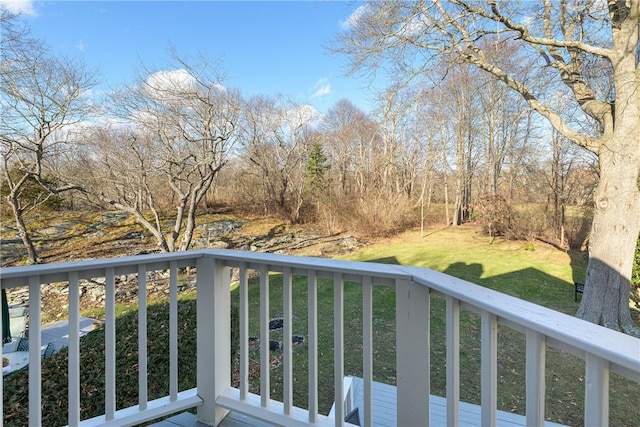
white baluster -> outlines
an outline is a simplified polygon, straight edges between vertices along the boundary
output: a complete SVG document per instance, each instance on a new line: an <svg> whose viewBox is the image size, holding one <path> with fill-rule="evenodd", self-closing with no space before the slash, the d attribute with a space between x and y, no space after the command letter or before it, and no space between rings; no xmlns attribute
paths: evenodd
<svg viewBox="0 0 640 427"><path fill-rule="evenodd" d="M367 427L371 427L373 423L372 385L373 383L373 326L372 283L372 278L368 276L363 277L363 380L364 384L363 403L363 426Z"/></svg>
<svg viewBox="0 0 640 427"><path fill-rule="evenodd" d="M79 323L80 316L79 309L79 293L78 272L70 272L68 282L69 293L68 297L69 313L69 336L68 359L68 422L70 427L78 426L80 422L80 365L79 336Z"/></svg>
<svg viewBox="0 0 640 427"><path fill-rule="evenodd" d="M240 400L246 400L249 388L248 372L249 372L248 327L249 322L248 315L248 289L247 264L243 262L239 266L239 328L240 350Z"/></svg>
<svg viewBox="0 0 640 427"><path fill-rule="evenodd" d="M290 268L285 268L283 272L283 363L283 397L284 413L290 416L293 406L293 396L292 337L292 276Z"/></svg>
<svg viewBox="0 0 640 427"><path fill-rule="evenodd" d="M139 408L141 411L146 410L148 399L147 372L148 374L147 363L147 303L146 280L146 268L144 264L138 265L138 374L139 378L138 389L139 398L138 396Z"/></svg>
<svg viewBox="0 0 640 427"><path fill-rule="evenodd" d="M317 271L308 271L308 337L309 341L308 346L309 370L308 373L309 377L308 382L308 407L309 423L315 424L318 419L318 361L317 357L318 347L317 324Z"/></svg>
<svg viewBox="0 0 640 427"><path fill-rule="evenodd" d="M171 261L169 271L170 277L169 292L170 290L169 313L169 383L169 387L170 401L173 402L177 400L178 394L178 311L177 286L178 270L176 261Z"/></svg>
<svg viewBox="0 0 640 427"><path fill-rule="evenodd" d="M105 320L105 413L105 417L107 421L114 419L116 408L116 332L115 291L115 277L113 268L108 268L105 272Z"/></svg>
<svg viewBox="0 0 640 427"><path fill-rule="evenodd" d="M267 265L260 265L260 357L260 384L261 404L263 408L269 406L270 398L270 345L269 322L269 278Z"/></svg>
<svg viewBox="0 0 640 427"><path fill-rule="evenodd" d="M585 355L585 392L584 415L584 424L603 427L607 427L609 423L609 362L588 352Z"/></svg>
<svg viewBox="0 0 640 427"><path fill-rule="evenodd" d="M459 372L460 358L460 335L459 331L460 319L460 307L459 300L447 295L446 300L446 371L447 425L455 427L459 425L460 376Z"/></svg>
<svg viewBox="0 0 640 427"><path fill-rule="evenodd" d="M334 283L334 384L335 426L340 427L344 425L344 419L345 415L344 406L344 392L343 388L344 374L344 283L342 274L338 273L334 273L333 281Z"/></svg>
<svg viewBox="0 0 640 427"><path fill-rule="evenodd" d="M526 419L527 427L543 426L545 421L545 357L546 347L545 338L542 334L528 329L526 332Z"/></svg>
<svg viewBox="0 0 640 427"><path fill-rule="evenodd" d="M41 396L42 392L41 383L41 354L40 350L41 346L41 285L39 276L29 276L29 349L33 349L29 353L29 425L37 426L42 424L41 403Z"/></svg>
<svg viewBox="0 0 640 427"><path fill-rule="evenodd" d="M484 310L481 314L481 425L489 427L496 425L497 395L497 319L495 315Z"/></svg>

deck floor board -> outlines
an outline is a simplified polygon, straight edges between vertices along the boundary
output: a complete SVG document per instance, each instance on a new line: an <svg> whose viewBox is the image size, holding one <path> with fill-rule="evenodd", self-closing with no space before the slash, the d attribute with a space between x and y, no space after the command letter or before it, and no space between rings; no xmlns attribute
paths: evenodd
<svg viewBox="0 0 640 427"><path fill-rule="evenodd" d="M395 386L381 383L373 382L372 399L373 427L393 427L397 425L397 415L396 406L397 394ZM459 413L460 427L477 427L480 423L481 406L465 402L459 402ZM438 396L431 395L429 400L430 408L430 424L434 426L447 426L446 411L446 398ZM504 427L526 426L526 418L522 415L497 410L497 427ZM364 382L362 378L354 377L352 385L354 401L354 405L363 409ZM544 426L551 427L561 427L563 425L547 421Z"/></svg>
<svg viewBox="0 0 640 427"><path fill-rule="evenodd" d="M149 426L150 427L208 427L205 424L198 422L195 415L189 412L185 412ZM219 427L271 427L271 425L244 415L233 412L230 412L228 416L219 424Z"/></svg>
<svg viewBox="0 0 640 427"><path fill-rule="evenodd" d="M395 386L381 383L373 382L373 427L397 427L397 412L396 405L397 395ZM459 413L460 427L476 427L481 425L481 406L465 402L459 402ZM430 426L443 427L448 425L446 417L446 398L438 396L431 395L429 400L430 406ZM266 427L271 425L240 414L232 412L221 422L220 427ZM151 427L205 427L196 421L195 415L188 413L182 413L159 423L155 424ZM526 418L522 415L497 410L497 427L519 427L526 426ZM354 405L360 409L360 419L363 423L363 406L364 384L362 378L353 377L352 389ZM546 427L566 427L562 425L548 421L544 423Z"/></svg>

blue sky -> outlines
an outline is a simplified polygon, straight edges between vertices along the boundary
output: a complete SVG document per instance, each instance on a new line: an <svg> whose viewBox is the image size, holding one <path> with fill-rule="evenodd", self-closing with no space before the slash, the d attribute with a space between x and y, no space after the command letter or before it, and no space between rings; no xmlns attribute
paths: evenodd
<svg viewBox="0 0 640 427"><path fill-rule="evenodd" d="M345 76L346 58L330 53L326 48L344 27L350 17L363 2L318 1L52 1L0 0L2 4L13 3L12 7L25 11L21 18L30 24L33 36L44 39L54 52L84 58L88 65L100 69L102 90L133 81L135 71L143 64L151 68L167 69L162 66L167 57L167 47L171 44L182 54L201 52L221 60L227 76L225 86L239 88L245 96L283 94L302 104L310 104L323 113L341 98L347 98L366 111L370 110L371 90L367 79Z"/></svg>

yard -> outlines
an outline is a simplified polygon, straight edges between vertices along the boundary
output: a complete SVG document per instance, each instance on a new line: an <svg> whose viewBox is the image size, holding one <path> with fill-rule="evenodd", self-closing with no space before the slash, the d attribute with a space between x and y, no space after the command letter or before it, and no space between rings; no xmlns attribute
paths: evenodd
<svg viewBox="0 0 640 427"><path fill-rule="evenodd" d="M413 232L370 246L350 255L348 259L425 266L570 314L578 307L573 298L573 279L581 280L584 270L584 260L580 254L568 254L542 244L527 245L523 242L498 241L491 245L473 228L435 230L424 238ZM570 425L583 425L584 363L580 359L553 349L547 349L546 402L547 419ZM524 414L525 397L524 336L500 325L498 365L498 409ZM395 379L395 299L392 287L376 286L374 290L374 380L394 385ZM117 355L118 407L134 404L137 397L137 314L134 307L120 306L117 324L118 340ZM333 402L333 287L330 281L320 280L318 288L320 411L327 414ZM103 411L104 331L98 330L81 340L82 404L83 418ZM167 381L168 304L160 301L148 309L149 363L149 397L166 395ZM307 278L293 277L293 332L300 339L293 347L294 361L294 404L305 408L307 396L307 292ZM480 336L479 317L463 309L460 331L461 400L479 404ZM66 425L66 414L59 409L66 406L66 366L67 352L63 351L49 359L43 367L43 419L49 425ZM348 282L345 286L345 374L361 376L362 288ZM180 389L192 388L195 383L195 292L190 292L181 297L179 325ZM431 374L432 394L445 396L445 363L444 300L435 295L431 302ZM618 426L634 426L640 414L634 399L639 389L637 384L611 373L610 424ZM282 376L279 319L282 315L282 275L272 274L270 278L270 318L274 320L270 338L274 341L270 377L271 397L280 401ZM4 381L5 425L21 425L26 420L27 372L22 370ZM256 279L251 279L249 289L250 336L258 337L259 287ZM250 387L252 391L259 391L259 341L251 339ZM232 292L234 325L237 325L238 291ZM237 349L238 335L235 327L231 337Z"/></svg>

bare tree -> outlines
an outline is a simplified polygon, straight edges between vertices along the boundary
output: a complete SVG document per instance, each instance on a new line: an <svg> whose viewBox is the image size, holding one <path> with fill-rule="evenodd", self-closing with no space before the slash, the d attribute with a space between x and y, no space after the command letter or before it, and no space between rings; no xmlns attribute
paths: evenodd
<svg viewBox="0 0 640 427"><path fill-rule="evenodd" d="M355 182L361 183L362 180L356 179L357 170L367 170L366 164L360 161L364 156L363 151L367 151L361 147L368 146L372 135L377 127L369 116L347 99L341 99L324 114L319 127L324 139L328 157L333 166L332 173L336 176L337 194L344 197L355 192Z"/></svg>
<svg viewBox="0 0 640 427"><path fill-rule="evenodd" d="M236 138L236 130L240 108L240 94L236 91L222 86L218 73L219 64L204 57L186 59L172 52L167 71L144 72L135 84L123 88L116 93L112 101L116 114L125 122L113 131L98 130L94 143L98 145L95 152L85 157L87 166L98 162L100 168L90 166L86 169L92 177L92 186L84 186L87 191L112 206L130 213L154 236L163 251L187 250L191 244L196 225L197 210L219 172L227 161ZM174 202L173 224L168 230L162 218L163 201L168 198ZM160 188L157 184L158 180L164 184Z"/></svg>
<svg viewBox="0 0 640 427"><path fill-rule="evenodd" d="M570 145L566 139L554 132L551 139L552 151L550 178L549 186L551 191L552 223L553 229L559 236L561 248L566 244L566 233L565 229L566 221L566 208L570 197L571 189L569 181L569 177L574 167L574 163L576 156L570 151L575 150L575 146Z"/></svg>
<svg viewBox="0 0 640 427"><path fill-rule="evenodd" d="M259 179L265 212L286 215L293 223L298 221L303 200L302 196L304 187L304 162L312 141L309 131L316 117L316 112L312 107L298 104L279 98L259 96L249 100L244 111L242 138L244 156L250 164L247 170L253 170Z"/></svg>
<svg viewBox="0 0 640 427"><path fill-rule="evenodd" d="M450 118L447 111L443 106L442 100L448 98L446 94L447 88L441 87L422 90L418 102L419 107L417 120L423 128L421 142L426 146L420 198L419 202L421 207L421 235L424 235L425 216L429 209L437 188L441 191L440 200L444 202L444 223L448 225L451 223L450 219L448 193L448 178L449 172L447 148L450 137L449 127L447 123Z"/></svg>
<svg viewBox="0 0 640 427"><path fill-rule="evenodd" d="M429 71L434 61L444 56L471 64L488 73L518 93L563 136L599 156L600 178L594 197L595 211L591 233L585 293L577 315L594 323L635 334L640 333L629 312L629 287L635 247L640 230L640 191L637 183L640 165L640 82L638 66L640 55L639 38L640 0L579 1L567 0L532 2L434 0L411 2L381 2L368 4L352 28L341 36L339 49L351 58L354 70L377 66L383 63L393 64L393 71L408 78ZM514 43L537 59L536 68L556 82L553 93L525 78L517 64L507 67L492 60L481 47L484 42L497 43ZM613 83L614 91L608 94L599 93L599 81L590 77L588 63L604 63L603 70ZM553 107L549 101L561 93L573 100L572 108L583 113L579 121L569 119L565 112ZM597 124L600 132L590 133L589 121Z"/></svg>
<svg viewBox="0 0 640 427"><path fill-rule="evenodd" d="M89 117L93 109L86 93L96 84L95 73L88 71L84 64L67 58L54 56L49 53L42 42L31 38L25 29L17 31L13 25L13 17L0 7L0 23L3 33L0 60L0 141L2 153L4 179L8 190L6 198L12 210L19 234L26 249L29 262L36 263L40 261L30 233L25 223L24 215L50 195L63 193L78 188L59 179L53 166L57 157L73 148L74 143L68 139L69 129ZM34 200L26 197L26 189L35 183L40 186L44 197Z"/></svg>
<svg viewBox="0 0 640 427"><path fill-rule="evenodd" d="M390 195L403 197L410 199L413 194L421 151L420 144L422 137L422 128L418 126L416 114L418 104L417 99L420 95L420 90L417 86L394 86L383 92L378 99L380 120L381 148L378 155L377 167L378 175L377 182L379 187L385 189Z"/></svg>

